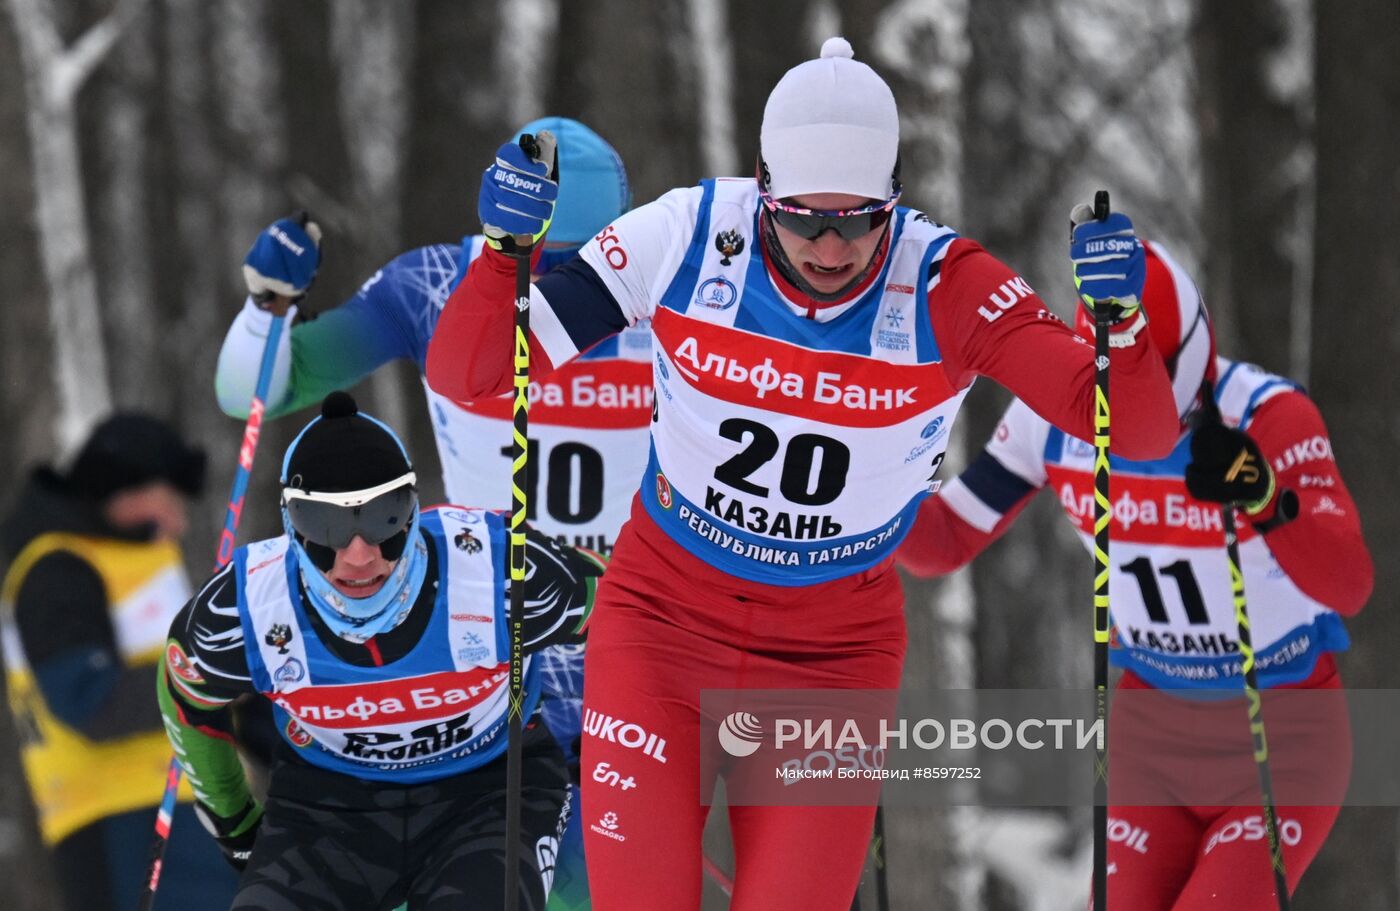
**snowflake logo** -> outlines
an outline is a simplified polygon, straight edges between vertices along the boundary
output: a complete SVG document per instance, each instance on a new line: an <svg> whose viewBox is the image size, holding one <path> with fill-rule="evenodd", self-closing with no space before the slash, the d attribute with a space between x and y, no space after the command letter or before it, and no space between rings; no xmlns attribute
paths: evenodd
<svg viewBox="0 0 1400 911"><path fill-rule="evenodd" d="M892 311L887 312L886 317L892 327L896 328L900 327L905 317L901 312L892 310Z"/></svg>

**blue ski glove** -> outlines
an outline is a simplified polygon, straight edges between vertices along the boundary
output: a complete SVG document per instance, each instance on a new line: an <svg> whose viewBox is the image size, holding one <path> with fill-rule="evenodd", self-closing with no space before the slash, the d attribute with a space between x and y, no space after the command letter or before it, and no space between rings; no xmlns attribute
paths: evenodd
<svg viewBox="0 0 1400 911"><path fill-rule="evenodd" d="M530 235L536 244L542 239L550 224L558 194L556 140L550 131L541 131L536 137L522 136L519 142L509 142L499 148L495 162L485 169L478 205L478 212L488 244L506 253L515 253L515 235Z"/></svg>
<svg viewBox="0 0 1400 911"><path fill-rule="evenodd" d="M1136 237L1131 219L1120 213L1111 213L1104 221L1097 220L1089 206L1080 204L1071 213L1072 232L1070 250L1076 286L1081 300L1093 318L1096 300L1110 301L1111 322L1116 325L1133 317L1140 308L1146 276L1146 255L1141 241Z"/></svg>
<svg viewBox="0 0 1400 911"><path fill-rule="evenodd" d="M259 234L245 258L243 272L249 292L257 304L264 305L278 296L297 300L303 297L314 280L321 258L319 246L322 235L320 227L304 210L275 222Z"/></svg>

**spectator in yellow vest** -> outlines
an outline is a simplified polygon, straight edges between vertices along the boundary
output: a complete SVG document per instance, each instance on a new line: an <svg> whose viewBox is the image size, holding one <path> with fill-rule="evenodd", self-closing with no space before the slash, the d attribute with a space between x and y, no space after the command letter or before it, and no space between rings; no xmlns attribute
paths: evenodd
<svg viewBox="0 0 1400 911"><path fill-rule="evenodd" d="M186 531L188 501L202 490L206 457L164 423L139 413L117 413L98 425L66 470L40 466L28 478L13 511L0 527L0 554L7 567L0 590L0 627L9 704L14 714L23 766L67 911L136 908L169 757L152 680L171 620L191 594L178 542ZM167 852L157 908L228 907L236 884L213 842L198 825L185 792L174 825L177 833Z"/></svg>

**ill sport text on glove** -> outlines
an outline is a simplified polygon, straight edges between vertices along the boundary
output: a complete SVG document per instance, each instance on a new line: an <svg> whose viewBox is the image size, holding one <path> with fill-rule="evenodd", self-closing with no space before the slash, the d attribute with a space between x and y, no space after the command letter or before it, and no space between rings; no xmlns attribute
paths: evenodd
<svg viewBox="0 0 1400 911"><path fill-rule="evenodd" d="M1131 219L1120 213L1112 213L1100 221L1087 205L1080 204L1071 213L1072 228L1070 254L1074 267L1074 278L1081 302L1094 317L1098 302L1108 305L1110 322L1115 328L1117 346L1129 344L1147 320L1140 310L1146 275L1146 255L1141 241L1136 237Z"/></svg>
<svg viewBox="0 0 1400 911"><path fill-rule="evenodd" d="M541 131L536 137L522 136L520 141L501 145L494 162L485 169L478 204L478 212L488 244L495 249L508 253L515 253L515 236L529 235L536 244L542 239L550 224L558 194L557 153L555 137L548 131Z"/></svg>
<svg viewBox="0 0 1400 911"><path fill-rule="evenodd" d="M245 258L243 272L248 291L255 303L266 309L280 298L286 298L283 307L304 297L315 278L321 260L320 243L322 236L321 228L304 210L278 220L260 232Z"/></svg>

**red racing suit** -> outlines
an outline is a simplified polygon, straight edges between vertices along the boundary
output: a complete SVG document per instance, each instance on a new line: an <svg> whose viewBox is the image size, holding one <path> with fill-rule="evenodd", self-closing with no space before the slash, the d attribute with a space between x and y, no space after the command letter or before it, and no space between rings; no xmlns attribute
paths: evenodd
<svg viewBox="0 0 1400 911"><path fill-rule="evenodd" d="M752 179L721 179L673 192L624 216L586 246L577 260L540 278L531 291L532 362L545 372L629 324L652 318L654 407L650 464L599 591L586 664L582 776L589 873L595 909L698 909L701 895L701 838L712 781L700 781L700 716L701 688L897 688L905 649L902 596L891 556L932 488L958 407L976 375L986 375L1023 397L1049 420L1083 436L1091 431L1094 394L1093 351L1048 311L1026 282L978 246L913 210L899 209L865 277L841 301L813 302L782 277L764 240L756 184ZM730 814L736 852L734 909L846 909L855 891L875 813L871 807L733 807ZM428 351L427 376L435 391L462 401L496 394L509 387L514 262L490 251L477 260L449 299ZM1170 383L1147 332L1114 358L1114 391L1136 403L1114 432L1125 451L1147 459L1168 451L1177 433Z"/></svg>

